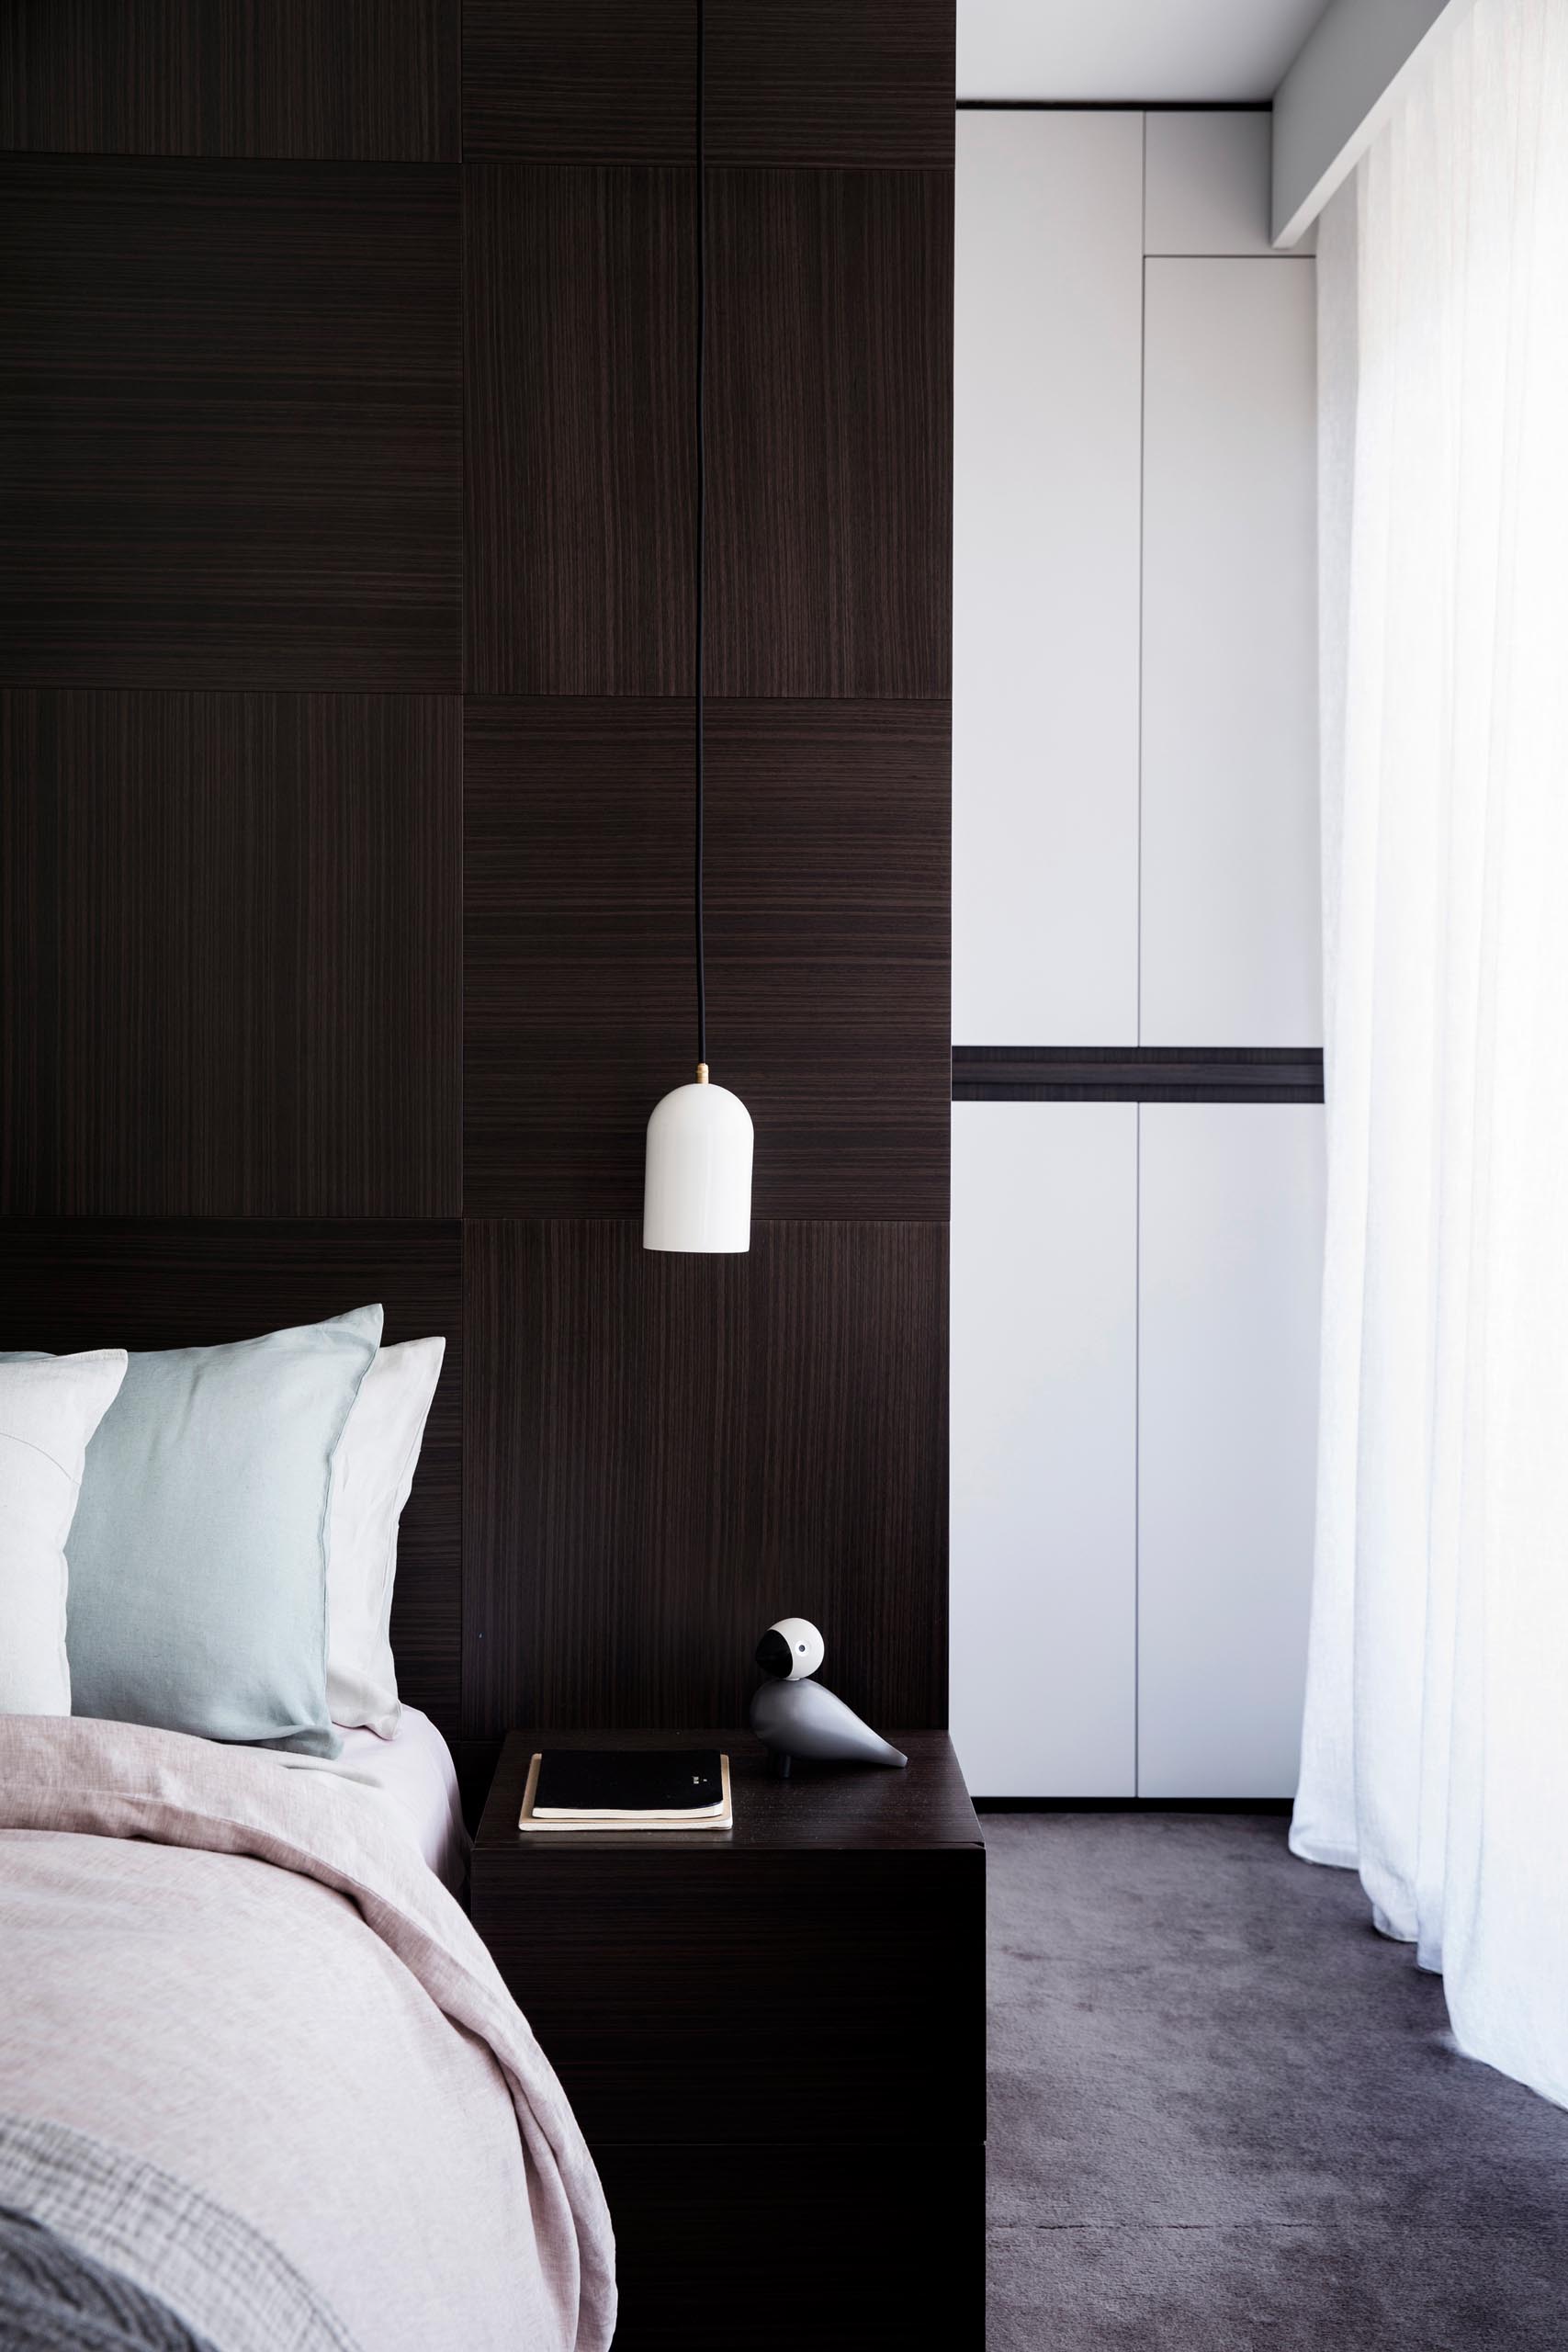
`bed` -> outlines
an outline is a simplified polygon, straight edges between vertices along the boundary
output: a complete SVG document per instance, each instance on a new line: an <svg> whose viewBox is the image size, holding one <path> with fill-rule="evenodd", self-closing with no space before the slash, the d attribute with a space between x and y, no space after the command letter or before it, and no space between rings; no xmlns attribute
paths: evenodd
<svg viewBox="0 0 1568 2352"><path fill-rule="evenodd" d="M615 2319L613 2234L595 2169L558 2083L460 1904L468 1858L452 1758L438 1725L400 1690L390 1635L399 1527L442 1369L440 1338L385 1344L379 1305L245 1340L163 1351L0 1351L0 2344L9 2352L591 2352L608 2346Z"/></svg>
<svg viewBox="0 0 1568 2352"><path fill-rule="evenodd" d="M421 1848L452 1863L451 1824L430 1800L433 1725L374 1773L353 1747L333 1767L114 1722L17 1716L0 1720L0 2206L141 2292L215 2352L528 2347L598 2352L614 2330L613 2241L596 2175L563 2095L484 1949ZM39 2345L160 2342L158 2336L66 2335L58 2309ZM0 2303L0 2341L26 2341ZM425 1785L422 1821L400 1791Z"/></svg>

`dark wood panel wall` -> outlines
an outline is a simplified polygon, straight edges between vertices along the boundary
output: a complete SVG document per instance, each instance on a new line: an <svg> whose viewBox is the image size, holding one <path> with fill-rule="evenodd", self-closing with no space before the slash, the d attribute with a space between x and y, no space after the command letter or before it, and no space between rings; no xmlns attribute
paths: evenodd
<svg viewBox="0 0 1568 2352"><path fill-rule="evenodd" d="M709 1057L756 1118L755 1244L743 1259L664 1259L640 1250L641 1134L650 1105L694 1061L689 888L694 596L695 0L13 0L0 17L0 1344L161 1344L234 1336L382 1296L392 1338L445 1331L449 1362L405 1533L396 1633L410 1695L474 1744L530 1715L577 1724L736 1720L759 1627L789 1608L823 1623L832 1685L889 1722L944 1720L953 0L708 0Z"/></svg>

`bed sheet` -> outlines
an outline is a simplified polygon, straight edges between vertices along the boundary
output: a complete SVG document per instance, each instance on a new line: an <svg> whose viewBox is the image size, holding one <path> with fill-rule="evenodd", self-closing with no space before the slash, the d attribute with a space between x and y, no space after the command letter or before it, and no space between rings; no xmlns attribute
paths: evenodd
<svg viewBox="0 0 1568 2352"><path fill-rule="evenodd" d="M389 1741L363 1727L341 1728L342 1754L335 1758L321 1758L265 1750L286 1766L355 1783L375 1791L412 1829L425 1861L452 1894L460 1894L466 1883L470 1842L463 1823L455 1761L441 1731L426 1714L404 1703L398 1733Z"/></svg>

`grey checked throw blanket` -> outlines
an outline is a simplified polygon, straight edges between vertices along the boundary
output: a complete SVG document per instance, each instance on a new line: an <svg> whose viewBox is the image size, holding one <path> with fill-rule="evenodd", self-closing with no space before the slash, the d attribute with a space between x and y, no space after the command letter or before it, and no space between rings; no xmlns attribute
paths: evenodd
<svg viewBox="0 0 1568 2352"><path fill-rule="evenodd" d="M164 2170L58 2123L0 2115L0 2352L356 2352L353 2340L298 2271L248 2223Z"/></svg>
<svg viewBox="0 0 1568 2352"><path fill-rule="evenodd" d="M26 2216L0 2210L0 2346L6 2352L215 2352L162 2304L129 2280L92 2260L39 2223Z"/></svg>

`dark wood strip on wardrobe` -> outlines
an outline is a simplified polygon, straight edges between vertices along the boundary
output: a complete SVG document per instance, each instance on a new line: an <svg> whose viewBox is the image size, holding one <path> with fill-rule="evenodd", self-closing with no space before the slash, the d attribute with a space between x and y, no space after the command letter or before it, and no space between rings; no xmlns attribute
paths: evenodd
<svg viewBox="0 0 1568 2352"><path fill-rule="evenodd" d="M694 172L532 168L475 164L465 168L468 684L471 692L558 695L691 693L694 670Z"/></svg>
<svg viewBox="0 0 1568 2352"><path fill-rule="evenodd" d="M455 690L460 685L462 482L457 174L446 167L14 158L0 159L0 680L34 684Z"/></svg>
<svg viewBox="0 0 1568 2352"><path fill-rule="evenodd" d="M951 674L952 329L953 175L944 172L770 171L716 169L708 175L710 279L708 684L715 695L798 696L945 696Z"/></svg>
<svg viewBox="0 0 1568 2352"><path fill-rule="evenodd" d="M0 706L0 1213L34 1215L450 1216L460 1209L461 709L455 697L7 691Z"/></svg>
<svg viewBox="0 0 1568 2352"><path fill-rule="evenodd" d="M777 1615L798 1611L820 1624L828 1645L823 1680L874 1721L940 1726L946 1709L946 1227L937 1223L758 1223L748 1255L705 1258L644 1252L637 1222L469 1222L465 1236L466 1472L464 1733L478 1740L516 1723L653 1727L744 1720L756 1639Z"/></svg>
<svg viewBox="0 0 1568 2352"><path fill-rule="evenodd" d="M741 1094L756 1125L754 1212L769 1216L946 1216L948 1201L949 738L947 706L934 702L713 702L707 711L706 911L710 1060L716 1080ZM640 1213L646 1120L659 1096L690 1078L695 1059L692 891L692 719L689 703L625 699L468 702L465 791L465 1159L470 1214L541 1216Z"/></svg>
<svg viewBox="0 0 1568 2352"><path fill-rule="evenodd" d="M863 166L940 168L953 164L955 24L948 0L706 0L706 148L710 162L802 167ZM464 0L464 136L468 156L548 163L685 164L694 160L697 0Z"/></svg>
<svg viewBox="0 0 1568 2352"><path fill-rule="evenodd" d="M459 0L8 0L0 13L0 149L99 154L437 161L457 157Z"/></svg>
<svg viewBox="0 0 1568 2352"><path fill-rule="evenodd" d="M967 1046L952 1048L953 1101L1090 1101L1258 1102L1311 1102L1324 1100L1324 1068L1322 1048L1068 1047Z"/></svg>
<svg viewBox="0 0 1568 2352"><path fill-rule="evenodd" d="M122 1219L44 1222L0 1219L0 1348L66 1352L115 1344L139 1350L218 1344L327 1317L378 1300L386 1309L385 1341L440 1335L447 1351L400 1535L392 1637L402 1696L456 1733L460 1658L462 1408L461 1234L456 1223L266 1221L152 1223Z"/></svg>

